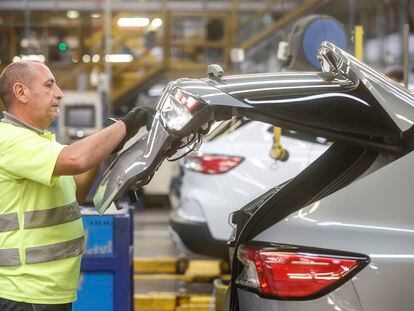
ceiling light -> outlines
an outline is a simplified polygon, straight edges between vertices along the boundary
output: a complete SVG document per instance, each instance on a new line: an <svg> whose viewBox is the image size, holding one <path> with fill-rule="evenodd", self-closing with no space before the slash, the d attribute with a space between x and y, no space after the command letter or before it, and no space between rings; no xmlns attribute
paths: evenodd
<svg viewBox="0 0 414 311"><path fill-rule="evenodd" d="M70 10L66 12L68 13L66 14L69 19L74 19L78 18L80 14L79 13L78 11L74 10Z"/></svg>
<svg viewBox="0 0 414 311"><path fill-rule="evenodd" d="M132 62L133 58L134 57L130 54L109 54L105 56L105 60L106 62L115 63L119 63Z"/></svg>
<svg viewBox="0 0 414 311"><path fill-rule="evenodd" d="M28 55L21 55L20 57L21 61L27 61L27 60L31 61L35 61L44 63L45 61L45 56L41 54L32 54Z"/></svg>
<svg viewBox="0 0 414 311"><path fill-rule="evenodd" d="M151 23L151 27L156 28L160 28L158 27L162 26L163 23L161 19L160 18L156 18L154 19L153 19Z"/></svg>
<svg viewBox="0 0 414 311"><path fill-rule="evenodd" d="M149 25L149 18L135 17L133 18L119 18L117 22L118 26L123 27L145 27Z"/></svg>
<svg viewBox="0 0 414 311"><path fill-rule="evenodd" d="M93 55L92 60L93 63L98 63L100 59L100 56L98 54L94 54L96 55Z"/></svg>
<svg viewBox="0 0 414 311"><path fill-rule="evenodd" d="M85 63L89 63L91 60L91 56L87 54L85 54L84 56L83 54L82 61Z"/></svg>
<svg viewBox="0 0 414 311"><path fill-rule="evenodd" d="M30 42L28 38L23 38L20 42L20 46L23 48L27 48L29 46Z"/></svg>
<svg viewBox="0 0 414 311"><path fill-rule="evenodd" d="M97 13L92 13L91 16L92 18L96 18L96 19L101 17L101 14Z"/></svg>

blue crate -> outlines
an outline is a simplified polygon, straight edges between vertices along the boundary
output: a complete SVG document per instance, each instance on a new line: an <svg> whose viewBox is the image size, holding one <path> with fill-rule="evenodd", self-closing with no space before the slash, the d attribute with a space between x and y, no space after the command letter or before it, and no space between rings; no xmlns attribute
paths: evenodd
<svg viewBox="0 0 414 311"><path fill-rule="evenodd" d="M92 310L109 311L129 311L133 310L133 234L132 230L133 226L132 218L133 212L124 214L100 216L96 215L82 215L83 219L86 238L86 246L81 265L81 275L78 293L78 299L73 305L73 311L88 311Z"/></svg>

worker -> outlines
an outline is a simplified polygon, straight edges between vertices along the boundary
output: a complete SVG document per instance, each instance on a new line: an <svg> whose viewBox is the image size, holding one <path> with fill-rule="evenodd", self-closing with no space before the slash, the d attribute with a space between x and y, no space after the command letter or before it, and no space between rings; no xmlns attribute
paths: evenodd
<svg viewBox="0 0 414 311"><path fill-rule="evenodd" d="M152 121L151 110L136 107L120 120L92 135L67 146L56 143L53 134L46 130L52 121L59 116L59 107L63 94L49 68L40 62L24 61L8 65L0 75L0 97L6 109L4 116L0 123L0 311L52 311L71 310L72 302L76 300L81 258L84 248L84 234L79 205L86 197L98 174L100 164L114 150L136 134L141 127Z"/></svg>

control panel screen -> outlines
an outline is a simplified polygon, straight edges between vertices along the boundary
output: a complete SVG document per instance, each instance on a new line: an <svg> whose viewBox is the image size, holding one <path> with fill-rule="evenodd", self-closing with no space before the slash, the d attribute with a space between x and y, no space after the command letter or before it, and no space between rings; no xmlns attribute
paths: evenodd
<svg viewBox="0 0 414 311"><path fill-rule="evenodd" d="M65 126L69 127L86 128L93 128L96 126L95 121L95 107L92 105L72 105L68 106L65 106Z"/></svg>

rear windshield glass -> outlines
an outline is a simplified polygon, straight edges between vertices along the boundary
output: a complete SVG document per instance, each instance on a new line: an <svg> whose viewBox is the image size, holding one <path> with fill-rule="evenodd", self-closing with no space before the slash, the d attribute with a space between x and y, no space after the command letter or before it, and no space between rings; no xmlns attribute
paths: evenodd
<svg viewBox="0 0 414 311"><path fill-rule="evenodd" d="M226 135L247 124L252 121L250 119L242 118L231 118L233 119L223 121L221 122L215 122L212 126L210 131L206 136L203 141L212 141L218 138Z"/></svg>
<svg viewBox="0 0 414 311"><path fill-rule="evenodd" d="M205 141L212 141L224 136L242 127L252 121L252 120L245 118L233 118L230 120L226 120L221 122L217 122L213 124L210 131L203 140ZM293 138L304 141L325 145L330 142L325 138L316 136L293 130L287 129L282 128L282 135L288 137ZM268 132L273 132L273 126L269 125Z"/></svg>
<svg viewBox="0 0 414 311"><path fill-rule="evenodd" d="M324 145L328 144L329 141L326 138L312 135L301 132L295 131L296 130L284 129L282 127L282 136L290 137L293 138L304 141L321 144ZM273 128L271 125L268 130L269 132L273 132Z"/></svg>

